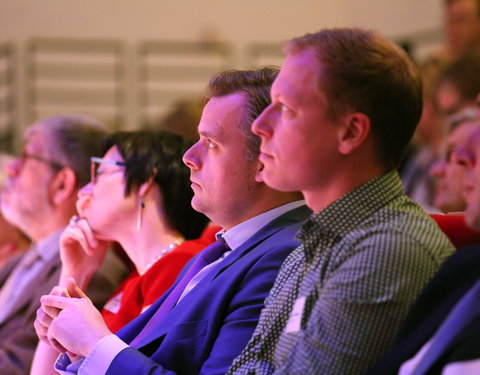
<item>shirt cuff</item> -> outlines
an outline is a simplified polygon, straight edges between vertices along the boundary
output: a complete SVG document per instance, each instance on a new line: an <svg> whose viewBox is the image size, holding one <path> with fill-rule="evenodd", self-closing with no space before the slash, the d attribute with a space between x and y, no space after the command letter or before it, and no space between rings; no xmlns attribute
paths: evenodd
<svg viewBox="0 0 480 375"><path fill-rule="evenodd" d="M69 358L66 354L60 354L57 358L57 359L54 365L54 370L61 375L76 374L78 371L78 369L83 362L84 358L82 358L77 361L72 363Z"/></svg>
<svg viewBox="0 0 480 375"><path fill-rule="evenodd" d="M98 341L90 353L84 358L83 362L78 370L78 374L83 375L96 375L105 374L116 356L123 350L129 346L115 335L111 334Z"/></svg>
<svg viewBox="0 0 480 375"><path fill-rule="evenodd" d="M75 362L71 363L70 360L66 354L60 354L55 363L55 370L62 375L74 374L87 375L94 375L105 374L115 358L123 349L128 348L128 345L126 344L115 335L108 335L97 342L90 353L85 357Z"/></svg>
<svg viewBox="0 0 480 375"><path fill-rule="evenodd" d="M117 335L112 334L98 341L92 350L87 356L72 363L66 354L60 354L55 362L54 369L61 375L77 374L84 375L96 375L105 374L115 357L124 349L129 346L116 336Z"/></svg>

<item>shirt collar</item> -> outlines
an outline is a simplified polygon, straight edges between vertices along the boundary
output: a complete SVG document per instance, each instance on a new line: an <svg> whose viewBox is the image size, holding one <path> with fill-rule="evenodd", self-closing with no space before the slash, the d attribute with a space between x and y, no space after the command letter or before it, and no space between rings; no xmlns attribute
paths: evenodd
<svg viewBox="0 0 480 375"><path fill-rule="evenodd" d="M62 228L57 231L46 237L40 241L36 245L36 249L37 253L41 256L44 261L48 261L54 258L59 252L59 241L61 234L65 228Z"/></svg>
<svg viewBox="0 0 480 375"><path fill-rule="evenodd" d="M305 222L298 236L303 243L310 237L317 237L319 233L323 233L342 237L357 228L360 223L391 201L403 195L403 186L397 172L391 171L376 177L361 185L332 203L321 211L317 213L312 214L309 219Z"/></svg>
<svg viewBox="0 0 480 375"><path fill-rule="evenodd" d="M233 251L244 243L260 229L278 217L289 211L302 206L306 204L304 200L300 200L285 204L263 213L247 220L233 227L226 231L222 230L216 233L216 238L218 239L222 238Z"/></svg>

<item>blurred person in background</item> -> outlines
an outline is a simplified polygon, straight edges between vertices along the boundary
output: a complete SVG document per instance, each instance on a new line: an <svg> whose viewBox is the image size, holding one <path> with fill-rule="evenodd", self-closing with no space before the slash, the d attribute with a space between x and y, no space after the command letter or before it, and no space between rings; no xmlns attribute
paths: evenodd
<svg viewBox="0 0 480 375"><path fill-rule="evenodd" d="M27 250L30 245L30 241L27 236L12 224L5 220L0 209L0 268L10 259L14 257L21 256L21 254ZM3 187L5 175L4 170L5 165L13 158L6 154L0 154L0 200L1 198L1 191Z"/></svg>
<svg viewBox="0 0 480 375"><path fill-rule="evenodd" d="M193 194L190 184L190 170L182 163L182 156L191 145L178 135L161 131L139 131L135 132L118 132L108 136L104 142L103 158L92 158L92 180L78 192L77 209L81 217L65 229L60 240L60 249L63 263L59 286L67 286L68 278L73 277L83 290L88 286L89 275L96 271L110 242L115 241L119 243L135 266L135 270L130 275L120 286L102 310L102 315L109 329L114 333L142 313L172 285L183 266L199 251L214 241L213 235L209 240L198 239L208 222L207 218L193 209L190 202ZM48 344L40 342L36 354L31 374L43 375L56 373L53 368L58 352Z"/></svg>
<svg viewBox="0 0 480 375"><path fill-rule="evenodd" d="M437 211L433 204L433 198L434 192L433 183L433 179L428 172L432 165L439 157L446 134L444 123L435 106L434 99L434 88L439 76L448 65L448 59L437 56L428 59L419 65L419 69L422 77L423 89L423 106L421 118L414 134L413 140L410 144L406 151L404 159L399 168L399 173L405 188L405 193L413 200L429 212L433 212Z"/></svg>
<svg viewBox="0 0 480 375"><path fill-rule="evenodd" d="M198 138L197 127L200 120L205 101L202 97L197 99L187 100L181 100L173 104L172 108L164 115L154 127L159 129L181 135L185 140L194 141Z"/></svg>
<svg viewBox="0 0 480 375"><path fill-rule="evenodd" d="M465 171L466 165L451 158L457 148L466 141L471 134L473 130L480 127L480 120L474 107L465 110L453 116L449 120L449 133L443 147L443 155L431 166L430 173L434 180L435 189L434 192L434 206L444 213L457 212L463 212L467 206L462 193L463 185L463 178Z"/></svg>
<svg viewBox="0 0 480 375"><path fill-rule="evenodd" d="M60 275L61 265L58 241L61 233L76 212L75 203L78 189L90 180L90 155L99 153L102 138L106 135L103 127L93 118L77 115L61 115L37 121L25 131L23 149L20 155L6 166L7 176L1 196L1 210L6 220L20 229L32 240L32 245L23 256L9 261L0 271L0 374L5 375L25 374L29 371L35 348L38 342L33 325L40 302L39 298L57 284ZM92 279L90 291L97 306L102 306L117 286L124 270L119 260L109 256L103 267Z"/></svg>
<svg viewBox="0 0 480 375"><path fill-rule="evenodd" d="M434 180L428 172L439 157L448 132L449 118L475 105L476 98L480 90L480 50L470 52L450 64L444 57L433 57L420 66L423 73L424 93L424 106L421 119L415 135L416 144L421 146L418 152L410 151L406 154L404 165L401 166L400 171L405 187L405 193L429 212L438 212L438 207L434 202L435 187Z"/></svg>
<svg viewBox="0 0 480 375"><path fill-rule="evenodd" d="M442 115L444 122L450 116L460 112L464 109L475 105L477 96L480 91L480 50L465 55L447 67L440 76L435 87L435 105L441 117Z"/></svg>
<svg viewBox="0 0 480 375"><path fill-rule="evenodd" d="M445 30L447 46L447 54L455 59L476 48L480 48L480 0L445 0Z"/></svg>

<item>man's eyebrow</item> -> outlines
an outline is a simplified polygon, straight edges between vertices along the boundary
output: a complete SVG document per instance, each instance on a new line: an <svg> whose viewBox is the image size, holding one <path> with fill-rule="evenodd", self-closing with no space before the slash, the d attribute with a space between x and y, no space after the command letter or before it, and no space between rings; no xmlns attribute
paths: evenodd
<svg viewBox="0 0 480 375"><path fill-rule="evenodd" d="M203 130L199 130L198 133L199 135L207 138L216 139L221 138L221 133L223 133L219 131Z"/></svg>

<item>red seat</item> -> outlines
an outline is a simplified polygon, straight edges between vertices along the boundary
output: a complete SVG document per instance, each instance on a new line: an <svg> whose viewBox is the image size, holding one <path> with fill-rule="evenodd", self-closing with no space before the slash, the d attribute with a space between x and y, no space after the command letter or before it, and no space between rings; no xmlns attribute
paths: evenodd
<svg viewBox="0 0 480 375"><path fill-rule="evenodd" d="M455 214L450 215L436 214L429 214L434 219L445 234L449 237L450 241L454 244L457 249L468 246L476 244L480 244L480 232L475 231L468 227L466 223L463 215Z"/></svg>
<svg viewBox="0 0 480 375"><path fill-rule="evenodd" d="M223 228L217 225L218 224L210 223L205 229L200 238L206 240L213 242L216 240L215 235L216 233L222 229Z"/></svg>

